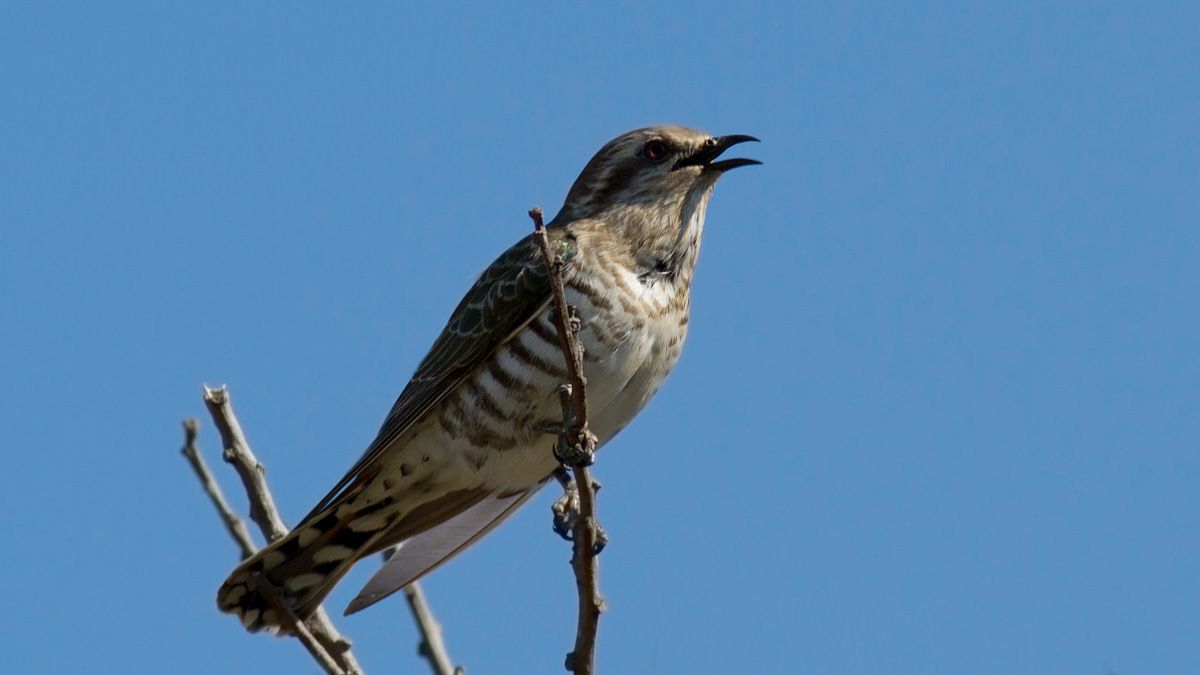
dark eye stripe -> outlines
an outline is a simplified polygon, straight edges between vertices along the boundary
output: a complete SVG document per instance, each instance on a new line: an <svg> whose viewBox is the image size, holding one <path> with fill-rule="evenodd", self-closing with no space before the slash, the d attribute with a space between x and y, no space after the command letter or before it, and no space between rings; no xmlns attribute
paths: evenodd
<svg viewBox="0 0 1200 675"><path fill-rule="evenodd" d="M635 173L634 167L623 166L615 169L605 177L603 187L597 190L595 194L594 203L603 204L610 203L616 195L623 191L625 187L629 185Z"/></svg>

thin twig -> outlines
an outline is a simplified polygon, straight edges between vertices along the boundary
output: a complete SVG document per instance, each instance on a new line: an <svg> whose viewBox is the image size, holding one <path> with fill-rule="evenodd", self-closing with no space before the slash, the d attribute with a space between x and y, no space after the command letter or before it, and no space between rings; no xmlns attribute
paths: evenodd
<svg viewBox="0 0 1200 675"><path fill-rule="evenodd" d="M247 558L255 552L256 547L245 524L231 508L225 498L221 489L200 453L196 442L199 426L198 421L192 417L184 421L185 443L181 451L188 460L202 485L225 525L230 535L238 545L243 559Z"/></svg>
<svg viewBox="0 0 1200 675"><path fill-rule="evenodd" d="M419 646L419 653L428 660L435 675L464 675L465 671L462 667L454 665L450 658L443 640L443 635L440 623L436 620L425 598L422 588L419 583L415 582L404 588L405 597L423 638Z"/></svg>
<svg viewBox="0 0 1200 675"><path fill-rule="evenodd" d="M551 251L541 209L536 207L528 213L534 222L535 234L548 268L552 287L554 311L552 315L568 370L569 382L560 389L564 426L556 447L556 455L572 467L578 496L579 510L572 527L573 553L571 562L575 574L578 597L578 614L575 647L566 657L566 669L578 675L592 675L595 671L595 648L600 614L605 610L605 602L599 591L597 554L606 540L596 520L595 492L598 487L587 468L593 461L597 440L588 428L586 382L583 372L583 348L578 338L580 321L566 299L563 277L563 260ZM568 505L573 495L568 495Z"/></svg>
<svg viewBox="0 0 1200 675"><path fill-rule="evenodd" d="M415 582L404 588L404 594L415 622L421 635L421 641L418 645L418 654L427 661L434 675L465 675L465 669L454 665L443 640L443 631L427 602L419 582ZM399 550L397 545L383 552L385 562Z"/></svg>
<svg viewBox="0 0 1200 675"><path fill-rule="evenodd" d="M215 389L204 387L204 402L220 434L224 448L224 459L234 466L246 490L250 505L251 516L269 542L285 536L288 530L282 519L266 482L265 469L252 452L233 410L228 391L223 387ZM327 673L339 675L362 675L362 670L350 649L352 643L336 630L323 608L319 607L305 623L293 622L297 625L289 626L313 657ZM281 616L285 621L292 616L290 612L282 611ZM271 600L270 589L261 589Z"/></svg>
<svg viewBox="0 0 1200 675"><path fill-rule="evenodd" d="M289 530L280 515L266 481L265 468L257 459L251 450L239 422L233 412L229 394L225 387L211 388L205 386L203 392L204 402L222 439L224 449L223 457L237 472L249 499L250 517L257 525L268 542L274 542L286 535Z"/></svg>

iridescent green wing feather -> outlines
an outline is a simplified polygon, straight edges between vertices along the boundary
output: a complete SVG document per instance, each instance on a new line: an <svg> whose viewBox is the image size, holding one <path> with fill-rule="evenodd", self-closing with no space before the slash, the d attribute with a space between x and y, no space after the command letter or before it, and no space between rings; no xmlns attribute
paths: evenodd
<svg viewBox="0 0 1200 675"><path fill-rule="evenodd" d="M487 268L459 304L439 337L394 405L375 439L358 462L310 513L310 517L324 510L342 495L353 491L374 474L379 456L406 430L435 406L498 348L543 311L551 299L549 277L543 256L534 236L530 235L511 247ZM548 229L552 250L565 261L564 277L569 278L577 251L575 240L564 228Z"/></svg>

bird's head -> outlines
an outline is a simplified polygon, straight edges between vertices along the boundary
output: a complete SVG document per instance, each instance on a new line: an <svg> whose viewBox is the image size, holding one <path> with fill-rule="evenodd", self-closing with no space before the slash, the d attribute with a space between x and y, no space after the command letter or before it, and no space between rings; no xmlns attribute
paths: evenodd
<svg viewBox="0 0 1200 675"><path fill-rule="evenodd" d="M604 218L608 213L621 220L631 216L679 213L687 203L707 194L721 175L730 169L761 163L755 160L738 158L716 161L730 146L758 139L745 135L712 136L701 131L679 126L663 125L634 130L615 138L602 147L588 163L574 183L556 220L560 224L584 218Z"/></svg>

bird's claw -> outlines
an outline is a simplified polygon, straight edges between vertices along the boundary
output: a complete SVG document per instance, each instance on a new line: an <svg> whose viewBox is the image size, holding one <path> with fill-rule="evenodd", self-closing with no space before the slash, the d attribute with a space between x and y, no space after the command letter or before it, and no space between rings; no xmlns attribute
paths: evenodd
<svg viewBox="0 0 1200 675"><path fill-rule="evenodd" d="M574 531L579 522L581 511L580 495L577 484L565 464L556 469L552 476L562 485L563 493L552 505L553 520L552 525L554 532L567 541L575 541ZM593 554L599 554L608 543L607 534L599 523L594 517L589 521L594 529L594 539ZM593 479L593 491L598 492L602 485Z"/></svg>
<svg viewBox="0 0 1200 675"><path fill-rule="evenodd" d="M580 442L572 444L568 441L566 434L560 434L555 444L553 453L557 461L568 466L591 466L594 462L598 438L588 430L584 429L581 434Z"/></svg>
<svg viewBox="0 0 1200 675"><path fill-rule="evenodd" d="M580 510L580 499L577 485L566 470L561 467L555 472L555 476L563 487L563 494L552 505L553 521L552 526L555 533L565 540L572 541L574 527L578 519Z"/></svg>
<svg viewBox="0 0 1200 675"><path fill-rule="evenodd" d="M601 553L608 543L608 538L605 531L598 521L593 520L594 534L594 538L593 555L597 555Z"/></svg>

